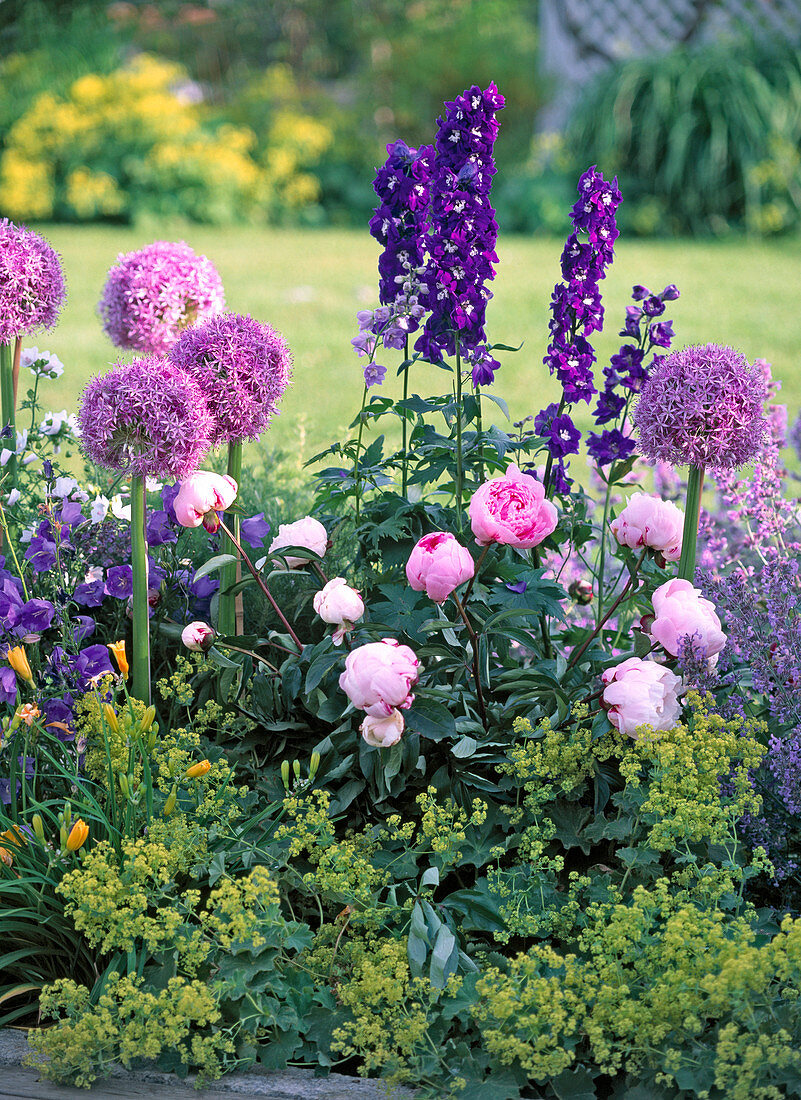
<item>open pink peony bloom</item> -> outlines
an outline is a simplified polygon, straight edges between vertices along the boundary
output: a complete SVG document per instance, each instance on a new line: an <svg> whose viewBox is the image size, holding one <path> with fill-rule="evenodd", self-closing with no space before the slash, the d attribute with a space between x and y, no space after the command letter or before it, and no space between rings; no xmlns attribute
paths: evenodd
<svg viewBox="0 0 801 1100"><path fill-rule="evenodd" d="M281 524L275 537L268 548L272 552L281 551L285 546L306 547L319 557L324 557L329 539L324 525L309 515L299 520L289 524ZM310 559L297 556L288 556L285 560L288 568L295 568L306 565Z"/></svg>
<svg viewBox="0 0 801 1100"><path fill-rule="evenodd" d="M188 624L184 629L181 636L183 644L189 649L193 651L204 651L210 648L217 633L207 623L200 621L195 621Z"/></svg>
<svg viewBox="0 0 801 1100"><path fill-rule="evenodd" d="M652 597L655 618L650 622L649 633L652 639L660 644L671 655L678 656L682 642L687 636L691 636L695 647L703 649L706 657L712 657L720 652L726 644L727 636L723 631L713 603L702 597L700 590L695 588L690 581L678 578L669 581L657 588Z"/></svg>
<svg viewBox="0 0 801 1100"><path fill-rule="evenodd" d="M224 512L235 500L238 489L236 481L229 476L203 471L196 471L182 481L173 506L178 523L185 527L197 527L202 523L208 532L214 534L219 528L220 524L218 512Z"/></svg>
<svg viewBox="0 0 801 1100"><path fill-rule="evenodd" d="M416 591L425 591L429 598L436 603L442 603L459 585L473 577L475 570L473 559L468 550L460 544L452 533L436 532L422 537L413 549L406 565L406 575L411 588Z"/></svg>
<svg viewBox="0 0 801 1100"><path fill-rule="evenodd" d="M606 710L611 724L623 734L634 736L640 726L648 725L657 731L671 729L677 722L680 712L678 697L682 682L680 678L664 666L655 662L633 657L602 673L602 680L605 685L602 696L602 704Z"/></svg>
<svg viewBox="0 0 801 1100"><path fill-rule="evenodd" d="M619 544L633 548L648 547L658 551L669 561L676 561L680 558L683 532L684 514L674 503L645 493L638 492L633 494L628 503L609 526Z"/></svg>
<svg viewBox="0 0 801 1100"><path fill-rule="evenodd" d="M344 672L340 675L339 684L354 706L377 718L387 718L395 708L408 709L415 698L410 690L419 678L419 661L411 648L388 638L378 642L368 643L352 651L346 658Z"/></svg>
<svg viewBox="0 0 801 1100"><path fill-rule="evenodd" d="M399 710L395 709L388 716L380 718L367 715L360 727L361 735L367 744L379 748L388 748L397 743L400 739L404 729L404 720Z"/></svg>
<svg viewBox="0 0 801 1100"><path fill-rule="evenodd" d="M314 595L313 606L316 613L326 622L338 626L333 635L334 645L340 645L345 634L363 616L365 608L360 594L348 585L345 578L338 577L328 581L323 588Z"/></svg>
<svg viewBox="0 0 801 1100"><path fill-rule="evenodd" d="M541 543L556 527L559 516L554 505L545 499L544 487L536 478L522 473L515 464L510 464L504 476L489 480L479 487L470 501L469 512L472 530L478 543L484 546L495 542L521 549L529 549Z"/></svg>

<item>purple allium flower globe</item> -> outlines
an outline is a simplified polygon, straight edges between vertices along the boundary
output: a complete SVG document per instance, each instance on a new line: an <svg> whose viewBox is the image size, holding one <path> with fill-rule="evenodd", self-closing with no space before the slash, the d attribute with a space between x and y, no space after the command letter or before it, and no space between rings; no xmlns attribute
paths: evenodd
<svg viewBox="0 0 801 1100"><path fill-rule="evenodd" d="M758 453L766 438L767 424L763 408L767 396L763 372L749 364L742 354L732 348L711 344L691 346L672 353L657 364L643 389L634 414L634 422L639 434L641 453L651 461L711 468L718 470L731 469L746 464Z"/></svg>
<svg viewBox="0 0 801 1100"><path fill-rule="evenodd" d="M196 382L183 371L159 357L151 356L116 365L106 374L92 379L85 389L79 413L82 447L88 458L97 464L126 472L132 476L182 479L194 470L209 448L213 422L202 393Z"/></svg>
<svg viewBox="0 0 801 1100"><path fill-rule="evenodd" d="M170 362L190 375L203 392L213 419L212 446L258 438L277 412L277 405L290 380L292 358L283 336L270 327L247 316L230 313L215 317L183 333L170 354Z"/></svg>
<svg viewBox="0 0 801 1100"><path fill-rule="evenodd" d="M0 219L0 343L8 343L13 339L53 327L65 298L65 284L59 256L42 237L23 226L18 226L7 219Z"/></svg>
<svg viewBox="0 0 801 1100"><path fill-rule="evenodd" d="M117 347L158 355L166 354L184 330L221 312L226 306L222 282L213 264L204 255L198 255L184 242L157 241L137 251L119 255L116 264L110 269L98 308L105 332Z"/></svg>

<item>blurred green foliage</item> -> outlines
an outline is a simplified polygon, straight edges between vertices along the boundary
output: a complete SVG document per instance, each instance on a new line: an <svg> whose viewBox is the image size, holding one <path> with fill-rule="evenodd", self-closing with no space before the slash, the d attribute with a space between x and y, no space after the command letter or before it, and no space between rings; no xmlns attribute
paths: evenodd
<svg viewBox="0 0 801 1100"><path fill-rule="evenodd" d="M576 113L567 140L575 166L596 162L604 172L617 173L628 200L621 210L622 228L639 233L724 233L735 227L765 235L797 227L801 214L801 53L785 42L744 42L677 49L666 55L631 60L609 70L590 88Z"/></svg>

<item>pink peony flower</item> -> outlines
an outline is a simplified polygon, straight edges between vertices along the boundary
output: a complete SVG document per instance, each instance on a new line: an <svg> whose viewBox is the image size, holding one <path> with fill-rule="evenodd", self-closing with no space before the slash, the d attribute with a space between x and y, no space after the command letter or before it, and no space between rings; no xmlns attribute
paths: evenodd
<svg viewBox="0 0 801 1100"><path fill-rule="evenodd" d="M672 501L663 501L658 497L639 492L633 494L628 503L609 526L620 545L635 548L646 546L661 552L667 561L676 561L680 559L684 518L683 512Z"/></svg>
<svg viewBox="0 0 801 1100"><path fill-rule="evenodd" d="M367 715L360 727L361 735L367 744L379 748L388 748L397 743L400 739L404 729L404 720L399 710L393 709L388 716L379 718Z"/></svg>
<svg viewBox="0 0 801 1100"><path fill-rule="evenodd" d="M664 583L654 593L652 599L655 617L650 623L649 632L652 639L660 644L671 655L678 656L682 642L689 634L697 646L703 648L705 655L711 657L719 653L725 646L726 634L722 632L721 623L712 602L702 597L701 592L687 580L677 578Z"/></svg>
<svg viewBox="0 0 801 1100"><path fill-rule="evenodd" d="M515 464L510 464L504 476L489 480L479 487L470 501L469 512L472 530L479 544L486 545L495 542L521 549L529 549L541 543L557 526L558 516L555 506L545 499L544 487L536 478L522 473Z"/></svg>
<svg viewBox="0 0 801 1100"><path fill-rule="evenodd" d="M183 644L189 649L193 651L204 651L210 648L216 635L215 631L207 624L201 621L195 621L188 624L184 629L181 636Z"/></svg>
<svg viewBox="0 0 801 1100"><path fill-rule="evenodd" d="M347 585L345 578L337 577L327 582L323 589L314 594L313 605L315 611L325 622L338 625L333 635L334 645L340 645L345 634L363 616L365 608L360 594L354 589Z"/></svg>
<svg viewBox="0 0 801 1100"><path fill-rule="evenodd" d="M452 533L436 532L422 537L413 549L406 565L406 575L411 588L416 591L425 591L429 598L436 603L441 603L461 584L474 576L475 569L472 557L467 549L460 544Z"/></svg>
<svg viewBox="0 0 801 1100"><path fill-rule="evenodd" d="M327 532L322 523L312 517L308 516L289 524L281 524L275 537L269 547L270 552L280 551L285 547L306 547L319 557L323 557L326 551L328 540ZM288 568L294 568L306 565L310 559L296 556L289 556L285 558Z"/></svg>
<svg viewBox="0 0 801 1100"><path fill-rule="evenodd" d="M218 512L223 512L230 507L236 497L238 489L236 481L228 475L220 475L205 471L196 471L182 481L173 503L173 507L177 522L184 527L193 528L203 524L206 530L213 534L219 529L220 524Z"/></svg>
<svg viewBox="0 0 801 1100"><path fill-rule="evenodd" d="M378 642L368 643L352 651L346 658L344 672L340 675L339 684L354 706L377 718L387 718L395 708L408 709L415 698L410 690L419 678L419 661L411 648L388 638Z"/></svg>
<svg viewBox="0 0 801 1100"><path fill-rule="evenodd" d="M680 712L678 697L682 682L681 678L661 664L632 657L601 674L605 686L602 696L602 702L611 724L623 734L634 736L639 727L646 725L656 730L666 730L672 728L677 722Z"/></svg>

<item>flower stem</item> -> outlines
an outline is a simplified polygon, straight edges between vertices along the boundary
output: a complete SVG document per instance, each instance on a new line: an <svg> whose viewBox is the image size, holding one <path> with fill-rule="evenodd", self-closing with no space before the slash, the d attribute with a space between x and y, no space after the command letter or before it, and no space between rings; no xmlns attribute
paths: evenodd
<svg viewBox="0 0 801 1100"><path fill-rule="evenodd" d="M405 500L407 493L408 471L408 454L407 450L408 436L407 410L404 406L402 422L402 494ZM404 350L404 359L407 365L405 366L403 378L403 402L408 399L409 367L408 363L409 353L408 336L405 341Z"/></svg>
<svg viewBox="0 0 801 1100"><path fill-rule="evenodd" d="M221 584L219 601L218 624L220 633L227 636L234 636L237 632L237 596L227 590L233 587L237 582L238 562L234 562L223 567L221 571ZM233 442L228 443L228 454L227 473L239 485L242 467L242 442ZM228 513L225 518L233 532L234 539L223 537L223 553L235 554L239 535L240 520L238 514Z"/></svg>
<svg viewBox="0 0 801 1100"><path fill-rule="evenodd" d="M549 450L543 479L543 483L546 499L550 499L552 495L551 475L553 464L553 453ZM563 391L559 404L556 416L558 417L562 415L567 404L565 396Z"/></svg>
<svg viewBox="0 0 801 1100"><path fill-rule="evenodd" d="M368 386L365 384L363 391L362 402L359 419L359 430L358 428L356 451L354 461L355 501L355 519L358 524L360 512L361 486L359 472L359 464L363 430L365 418L365 407L367 399Z"/></svg>
<svg viewBox="0 0 801 1100"><path fill-rule="evenodd" d="M457 338L456 343L456 462L455 489L455 498L458 520L458 526L461 534L463 526L462 508L463 490L462 422L462 387L461 368L460 345Z"/></svg>
<svg viewBox="0 0 801 1100"><path fill-rule="evenodd" d="M133 614L132 695L149 706L151 701L150 684L150 668L147 542L145 525L146 499L145 478L135 475L131 480L131 547L133 591Z"/></svg>
<svg viewBox="0 0 801 1100"><path fill-rule="evenodd" d="M480 679L478 640L474 629L459 598L454 590L451 595L466 627L472 643L473 669L477 700L485 730L487 727L487 718L486 711Z"/></svg>
<svg viewBox="0 0 801 1100"><path fill-rule="evenodd" d="M602 628L626 596L633 584L647 552L647 547L643 547L634 567L633 573L629 577L623 589L604 615L599 621L592 632L585 640L578 649L574 650L567 663L568 669L576 664L591 642L599 633Z"/></svg>
<svg viewBox="0 0 801 1100"><path fill-rule="evenodd" d="M243 549L237 538L227 526L222 518L220 522L221 528L231 541L237 551L276 613L292 639L300 652L303 648L302 644L257 570Z"/></svg>
<svg viewBox="0 0 801 1100"><path fill-rule="evenodd" d="M8 448L12 453L5 470L7 478L5 485L8 490L14 488L16 483L17 458L16 453L16 431L13 368L13 355L11 345L7 343L0 343L0 416L4 428L10 425L11 430L9 439Z"/></svg>
<svg viewBox="0 0 801 1100"><path fill-rule="evenodd" d="M678 570L678 577L693 582L695 573L696 547L705 470L705 466L690 465L689 470L685 514L682 541L682 547Z"/></svg>

